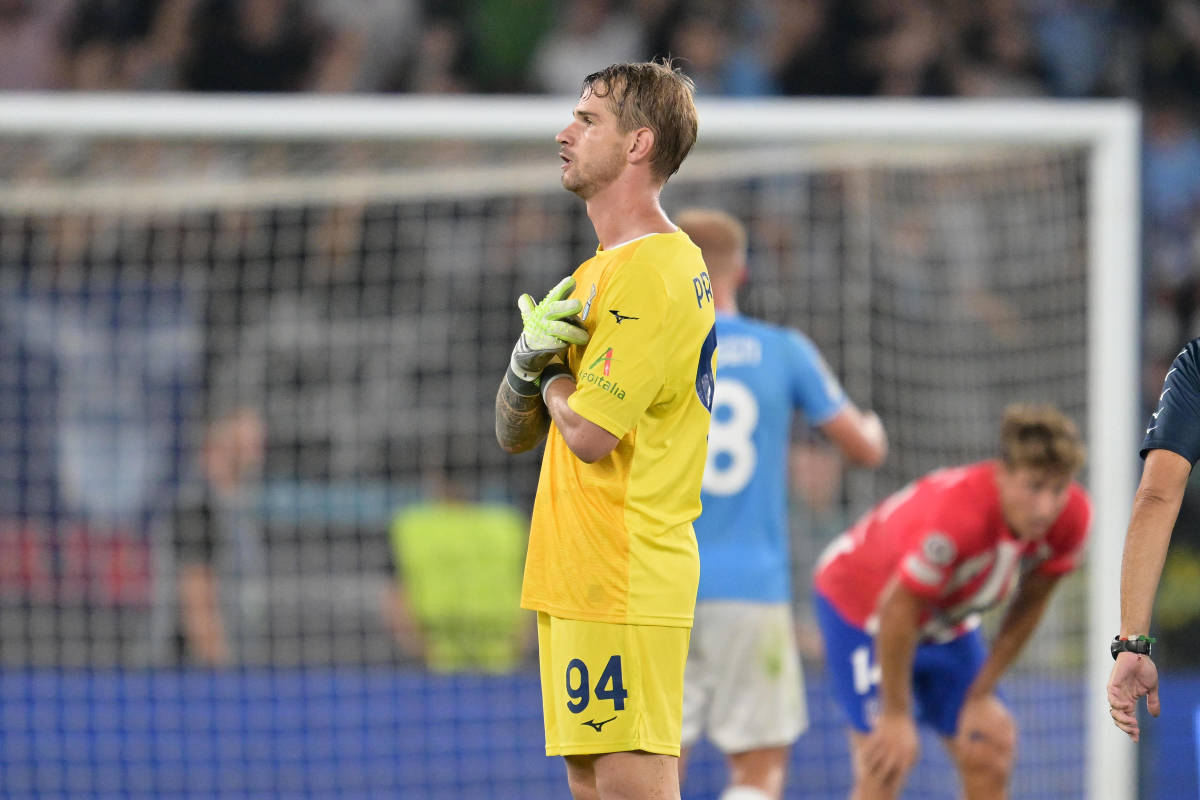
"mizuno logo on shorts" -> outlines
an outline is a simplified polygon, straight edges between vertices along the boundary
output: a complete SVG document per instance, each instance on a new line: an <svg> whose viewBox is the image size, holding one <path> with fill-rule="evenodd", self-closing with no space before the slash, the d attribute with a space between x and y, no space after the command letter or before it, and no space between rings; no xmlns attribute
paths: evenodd
<svg viewBox="0 0 1200 800"><path fill-rule="evenodd" d="M591 720L585 721L580 724L592 727L597 733L601 732L602 727L613 720L617 719L617 716L598 722Z"/></svg>

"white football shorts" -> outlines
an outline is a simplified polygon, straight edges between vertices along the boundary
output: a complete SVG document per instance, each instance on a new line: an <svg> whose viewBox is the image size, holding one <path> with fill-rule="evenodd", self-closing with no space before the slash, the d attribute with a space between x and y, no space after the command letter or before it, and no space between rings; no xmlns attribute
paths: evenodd
<svg viewBox="0 0 1200 800"><path fill-rule="evenodd" d="M792 611L789 605L733 601L698 601L684 677L682 744L689 747L704 735L725 754L792 744L809 725Z"/></svg>

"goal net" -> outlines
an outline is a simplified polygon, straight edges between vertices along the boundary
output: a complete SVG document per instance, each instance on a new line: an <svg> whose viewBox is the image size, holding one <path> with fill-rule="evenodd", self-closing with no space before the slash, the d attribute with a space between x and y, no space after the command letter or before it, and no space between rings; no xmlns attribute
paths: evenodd
<svg viewBox="0 0 1200 800"><path fill-rule="evenodd" d="M492 404L516 331L515 297L545 291L597 246L581 201L560 189L552 135L567 121L572 100L84 99L5 98L0 116L0 725L0 792L10 796L302 794L306 796L561 797L562 766L542 754L541 704L528 614L513 611L540 456L507 457L494 442ZM694 204L725 209L748 224L751 253L742 311L808 333L860 405L879 411L893 448L883 470L837 476L820 442L801 433L793 470L795 575L802 618L814 556L855 515L925 470L990 456L1003 407L1013 401L1056 402L1088 432L1096 523L1086 569L1066 582L1029 650L1002 686L1022 728L1014 798L1124 797L1133 783L1128 756L1099 725L1107 640L1118 620L1113 586L1135 448L1136 113L1124 105L707 104L701 105L702 141L662 195L668 214ZM793 751L794 797L844 797L850 782L844 735L817 658L806 659L812 728ZM938 743L927 739L907 797L955 797ZM719 757L703 747L693 760L684 797L715 797L724 778ZM455 516L467 499L483 516Z"/></svg>

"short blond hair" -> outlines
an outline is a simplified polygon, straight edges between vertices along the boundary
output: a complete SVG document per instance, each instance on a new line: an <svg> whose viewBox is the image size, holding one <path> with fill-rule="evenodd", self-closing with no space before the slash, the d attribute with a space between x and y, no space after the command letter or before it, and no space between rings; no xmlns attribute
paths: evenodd
<svg viewBox="0 0 1200 800"><path fill-rule="evenodd" d="M711 277L718 277L739 267L744 260L747 246L747 233L744 225L732 215L720 210L694 207L685 209L673 215L673 220L701 250Z"/></svg>
<svg viewBox="0 0 1200 800"><path fill-rule="evenodd" d="M1060 474L1075 475L1086 463L1086 447L1074 422L1056 407L1048 404L1014 404L1005 409L1001 426L1001 459L1009 469L1026 468Z"/></svg>
<svg viewBox="0 0 1200 800"><path fill-rule="evenodd" d="M581 96L591 95L606 99L617 120L620 130L625 133L645 126L654 133L654 148L650 164L653 173L664 182L677 171L696 141L698 129L698 116L694 102L694 82L674 66L670 58L659 61L615 64L587 76L581 86Z"/></svg>

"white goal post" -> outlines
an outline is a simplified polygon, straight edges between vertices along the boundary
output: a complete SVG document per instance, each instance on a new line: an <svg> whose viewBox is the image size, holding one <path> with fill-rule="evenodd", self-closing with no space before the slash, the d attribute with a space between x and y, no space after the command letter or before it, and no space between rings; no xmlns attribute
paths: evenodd
<svg viewBox="0 0 1200 800"><path fill-rule="evenodd" d="M892 160L894 148L915 147L914 160L952 158L959 148L1071 146L1086 152L1086 421L1089 458L1087 481L1096 508L1088 559L1086 642L1086 781L1089 800L1126 800L1136 795L1136 749L1113 726L1105 710L1104 687L1112 663L1106 645L1118 628L1120 557L1137 470L1140 257L1139 252L1139 110L1130 102L832 100L700 100L700 144L673 183L749 172L762 175L788 160L850 164ZM478 144L501 142L539 145L545 169L539 172L528 157L515 164L440 166L435 170L408 162L395 169L333 170L274 179L230 175L180 186L149 175L112 178L85 187L0 178L0 214L59 209L74 196L86 203L147 212L169 206L183 212L197 204L273 202L302 205L307 190L324 197L451 198L489 184L518 188L553 186L558 179L552 136L568 122L573 97L302 97L0 94L0 149L6 140L114 138L150 142L187 138L249 141L366 141L376 143L455 140ZM871 366L869 346L848 344L841 366L847 372ZM870 293L871 286L848 286L844 291ZM855 394L856 378L846 375L847 387Z"/></svg>

